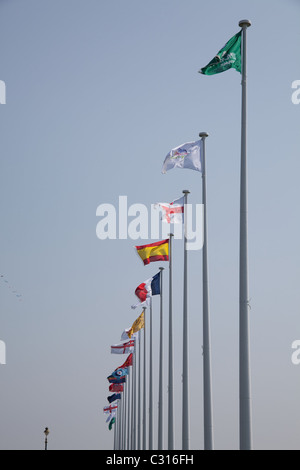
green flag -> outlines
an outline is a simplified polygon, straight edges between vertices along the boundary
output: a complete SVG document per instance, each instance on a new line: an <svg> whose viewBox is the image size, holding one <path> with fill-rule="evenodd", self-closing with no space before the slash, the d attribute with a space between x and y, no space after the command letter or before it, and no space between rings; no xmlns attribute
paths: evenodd
<svg viewBox="0 0 300 470"><path fill-rule="evenodd" d="M223 72L231 68L234 68L241 73L241 39L242 31L241 31L231 38L206 67L200 69L199 73L207 75L212 75Z"/></svg>
<svg viewBox="0 0 300 470"><path fill-rule="evenodd" d="M116 420L114 416L110 421L109 425L109 429L111 432L113 424L117 421Z"/></svg>

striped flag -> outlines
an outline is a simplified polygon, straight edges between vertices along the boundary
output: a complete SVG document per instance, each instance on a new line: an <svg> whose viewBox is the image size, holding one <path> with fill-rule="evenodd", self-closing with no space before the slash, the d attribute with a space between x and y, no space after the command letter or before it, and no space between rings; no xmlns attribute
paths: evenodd
<svg viewBox="0 0 300 470"><path fill-rule="evenodd" d="M152 262L161 261L169 261L169 239L168 239L150 244L140 246L136 246L137 253L143 261L144 265L148 265Z"/></svg>
<svg viewBox="0 0 300 470"><path fill-rule="evenodd" d="M136 296L140 299L140 303L132 306L131 308L134 309L138 307L146 307L148 306L150 302L150 298L154 295L160 295L160 285L161 271L154 276L138 286L135 291Z"/></svg>

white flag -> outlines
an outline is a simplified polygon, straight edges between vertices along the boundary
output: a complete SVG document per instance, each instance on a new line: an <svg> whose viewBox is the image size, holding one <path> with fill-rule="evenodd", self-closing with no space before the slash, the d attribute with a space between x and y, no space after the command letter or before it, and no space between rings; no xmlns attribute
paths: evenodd
<svg viewBox="0 0 300 470"><path fill-rule="evenodd" d="M135 343L133 339L132 341L130 338L130 340L123 343L117 344L111 346L111 353L114 354L128 354L132 352L134 352Z"/></svg>
<svg viewBox="0 0 300 470"><path fill-rule="evenodd" d="M166 157L163 166L162 173L165 174L169 170L174 168L174 167L190 169L202 172L201 155L201 141L197 141L195 142L189 142L182 145L171 150Z"/></svg>
<svg viewBox="0 0 300 470"><path fill-rule="evenodd" d="M106 423L108 423L114 418L116 418L116 412L114 411L112 412L108 415L108 417L106 421Z"/></svg>
<svg viewBox="0 0 300 470"><path fill-rule="evenodd" d="M174 224L178 223L180 224L184 223L184 197L183 197L176 200L171 203L159 203L154 206L156 209L158 206L162 208L162 221L167 223L170 224Z"/></svg>
<svg viewBox="0 0 300 470"><path fill-rule="evenodd" d="M121 336L121 341L125 341L133 338L136 338L138 335L138 333L133 333L131 337L131 338L128 335L128 334L131 330L131 328L128 328L124 330Z"/></svg>

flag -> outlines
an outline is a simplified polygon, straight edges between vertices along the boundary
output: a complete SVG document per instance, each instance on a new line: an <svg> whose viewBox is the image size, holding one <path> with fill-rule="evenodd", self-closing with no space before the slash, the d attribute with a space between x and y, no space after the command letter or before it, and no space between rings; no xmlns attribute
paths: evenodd
<svg viewBox="0 0 300 470"><path fill-rule="evenodd" d="M116 412L114 411L110 413L106 420L106 423L109 423L115 416L116 418Z"/></svg>
<svg viewBox="0 0 300 470"><path fill-rule="evenodd" d="M103 408L103 412L106 414L110 414L114 412L118 409L118 404L113 404L115 405L110 405Z"/></svg>
<svg viewBox="0 0 300 470"><path fill-rule="evenodd" d="M155 204L155 208L159 207L158 206L162 208L163 213L162 214L162 221L171 224L179 223L183 224L184 222L184 197L183 197L176 200L171 203L161 203Z"/></svg>
<svg viewBox="0 0 300 470"><path fill-rule="evenodd" d="M164 162L162 172L164 174L168 171L176 167L178 168L191 169L197 171L202 171L201 158L201 141L197 141L193 142L189 142L182 145L171 150L167 155Z"/></svg>
<svg viewBox="0 0 300 470"><path fill-rule="evenodd" d="M144 312L142 312L142 314L136 319L128 333L129 338L131 338L134 333L138 333L137 332L145 327Z"/></svg>
<svg viewBox="0 0 300 470"><path fill-rule="evenodd" d="M241 73L241 43L242 31L241 31L231 38L206 67L200 69L199 73L206 75L212 75L223 72L231 68L235 69Z"/></svg>
<svg viewBox="0 0 300 470"><path fill-rule="evenodd" d="M113 424L115 424L116 420L116 419L114 416L110 421L108 428L111 432L112 428Z"/></svg>
<svg viewBox="0 0 300 470"><path fill-rule="evenodd" d="M129 332L130 334L131 328L128 328L124 330L121 336L121 341L125 341L130 339ZM130 336L135 338L137 335L137 333L135 333Z"/></svg>
<svg viewBox="0 0 300 470"><path fill-rule="evenodd" d="M111 353L114 354L127 354L134 351L135 341L133 340L131 340L124 343L113 345L111 347Z"/></svg>
<svg viewBox="0 0 300 470"><path fill-rule="evenodd" d="M109 386L109 391L112 392L122 392L124 391L124 387L123 384L116 384L114 383Z"/></svg>
<svg viewBox="0 0 300 470"><path fill-rule="evenodd" d="M125 369L131 366L133 366L133 354L131 353L127 358L123 365L120 367L123 369Z"/></svg>
<svg viewBox="0 0 300 470"><path fill-rule="evenodd" d="M115 402L113 401L119 400L121 399L121 395L120 393L118 394L114 393L114 394L108 397L107 396L107 400L109 401L109 403Z"/></svg>
<svg viewBox="0 0 300 470"><path fill-rule="evenodd" d="M117 378L117 379L125 376L128 375L128 369L126 368L120 367L118 368L111 374L113 378L114 377Z"/></svg>
<svg viewBox="0 0 300 470"><path fill-rule="evenodd" d="M159 272L154 276L138 286L135 291L135 295L139 298L141 303L134 305L132 305L133 310L134 309L138 307L143 307L148 306L150 298L153 295L160 295L160 279L161 273Z"/></svg>
<svg viewBox="0 0 300 470"><path fill-rule="evenodd" d="M117 384L121 384L126 382L126 378L125 376L123 377L116 377L112 375L111 375L106 379L110 382L109 383Z"/></svg>
<svg viewBox="0 0 300 470"><path fill-rule="evenodd" d="M152 262L159 261L169 261L169 239L165 240L146 245L140 246L136 246L137 251L145 266Z"/></svg>

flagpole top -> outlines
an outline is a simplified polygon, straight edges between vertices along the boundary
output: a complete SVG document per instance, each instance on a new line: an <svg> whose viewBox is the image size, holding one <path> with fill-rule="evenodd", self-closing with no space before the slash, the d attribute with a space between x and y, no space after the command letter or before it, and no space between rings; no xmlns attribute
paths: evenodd
<svg viewBox="0 0 300 470"><path fill-rule="evenodd" d="M165 269L164 267L160 267L159 270L162 271Z"/></svg>
<svg viewBox="0 0 300 470"><path fill-rule="evenodd" d="M205 138L209 136L210 135L206 132L203 132L199 133L199 135L200 138Z"/></svg>
<svg viewBox="0 0 300 470"><path fill-rule="evenodd" d="M239 23L239 25L241 28L246 27L250 27L251 25L251 21L246 19L242 20Z"/></svg>
<svg viewBox="0 0 300 470"><path fill-rule="evenodd" d="M173 233L169 233L168 235L170 238L175 236L174 235Z"/></svg>
<svg viewBox="0 0 300 470"><path fill-rule="evenodd" d="M183 194L190 194L190 191L188 190L183 190L183 192L182 190Z"/></svg>

